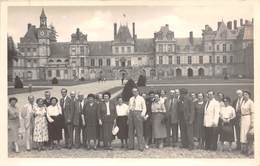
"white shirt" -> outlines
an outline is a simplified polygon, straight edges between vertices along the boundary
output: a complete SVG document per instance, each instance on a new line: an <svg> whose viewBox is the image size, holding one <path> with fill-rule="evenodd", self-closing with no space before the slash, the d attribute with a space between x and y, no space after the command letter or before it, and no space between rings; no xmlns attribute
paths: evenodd
<svg viewBox="0 0 260 166"><path fill-rule="evenodd" d="M110 114L109 102L105 102L107 109L107 115L111 115Z"/></svg>
<svg viewBox="0 0 260 166"><path fill-rule="evenodd" d="M146 111L146 104L144 98L139 95L138 96L134 97L136 96L131 97L129 101L129 109L132 111L141 111L143 116L145 115Z"/></svg>
<svg viewBox="0 0 260 166"><path fill-rule="evenodd" d="M212 100L207 102L204 110L204 126L207 127L217 127L219 118L220 107L220 103L213 98Z"/></svg>
<svg viewBox="0 0 260 166"><path fill-rule="evenodd" d="M160 97L160 101L163 103L165 103L165 102L167 99L166 95L165 97Z"/></svg>
<svg viewBox="0 0 260 166"><path fill-rule="evenodd" d="M236 114L235 116L235 109L231 106L224 107L226 106L222 107L221 106L220 115L221 119L225 119L230 120L234 118L235 118Z"/></svg>
<svg viewBox="0 0 260 166"><path fill-rule="evenodd" d="M129 106L126 104L124 103L120 105L118 104L116 107L117 115L120 116L127 116L129 112Z"/></svg>
<svg viewBox="0 0 260 166"><path fill-rule="evenodd" d="M57 115L62 114L61 107L57 104L58 105L54 106L51 105L47 107L47 114L50 116L59 116Z"/></svg>

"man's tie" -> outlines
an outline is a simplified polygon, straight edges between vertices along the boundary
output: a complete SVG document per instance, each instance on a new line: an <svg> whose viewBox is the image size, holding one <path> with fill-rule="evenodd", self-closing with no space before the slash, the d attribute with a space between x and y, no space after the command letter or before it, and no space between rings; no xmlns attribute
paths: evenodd
<svg viewBox="0 0 260 166"><path fill-rule="evenodd" d="M210 99L208 102L207 100L206 109L206 111L210 103Z"/></svg>

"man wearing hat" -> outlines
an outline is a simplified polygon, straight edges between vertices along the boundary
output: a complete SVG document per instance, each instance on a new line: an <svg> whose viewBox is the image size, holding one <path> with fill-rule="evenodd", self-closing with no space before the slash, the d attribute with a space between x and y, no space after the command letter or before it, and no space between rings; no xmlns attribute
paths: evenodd
<svg viewBox="0 0 260 166"><path fill-rule="evenodd" d="M188 94L188 90L184 88L180 89L180 98L178 104L178 109L179 119L181 134L181 140L182 146L183 148L187 148L190 150L192 150L194 146L193 139L193 125L195 113L194 109L194 105L191 99L187 94Z"/></svg>

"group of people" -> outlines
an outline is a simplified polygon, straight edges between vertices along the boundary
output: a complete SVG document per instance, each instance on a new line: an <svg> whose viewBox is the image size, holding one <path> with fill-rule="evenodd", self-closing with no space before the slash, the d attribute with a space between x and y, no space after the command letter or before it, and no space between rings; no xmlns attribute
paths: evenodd
<svg viewBox="0 0 260 166"><path fill-rule="evenodd" d="M253 117L254 109L253 102L248 91L236 90L237 98L232 102L230 98L210 90L205 95L202 93L188 93L188 90L184 88L170 90L168 96L163 89L159 92L151 91L148 94L144 93L141 94L137 88L132 88L132 96L128 102L124 102L122 97L118 97L116 102L111 99L111 95L108 91L102 94L89 94L84 99L84 94L80 93L77 94L73 91L68 95L67 89L62 88L61 93L62 97L59 101L56 97L51 97L50 91L45 91L45 98L38 98L35 103L33 95L28 96L28 103L23 106L20 111L16 106L17 99L14 97L9 98L8 119L9 139L15 152L20 152L17 140L23 136L28 152L34 145L38 150L53 149L61 149L60 141L64 138L65 142L64 148L78 148L82 147L95 150L102 145L104 149L112 150L112 141L117 137L121 142L121 147L130 150L135 150L135 137L137 137L137 149L143 151L153 146L160 148L167 146L186 148L190 150L197 148L216 151L219 140L221 143L220 149L224 151L224 141L229 143L229 151L232 151L232 142L234 142L236 137L236 148L244 154L249 155L253 153L253 137L254 133L253 126Z"/></svg>

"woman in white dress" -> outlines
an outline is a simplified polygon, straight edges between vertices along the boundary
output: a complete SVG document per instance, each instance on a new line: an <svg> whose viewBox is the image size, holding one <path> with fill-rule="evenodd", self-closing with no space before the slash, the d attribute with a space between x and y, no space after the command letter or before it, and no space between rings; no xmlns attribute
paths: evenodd
<svg viewBox="0 0 260 166"><path fill-rule="evenodd" d="M34 128L33 137L33 141L37 143L37 147L39 151L44 150L43 147L43 143L48 141L49 140L48 135L48 125L46 117L47 112L45 107L43 103L43 99L42 98L38 98L36 102L37 104L36 108L35 106L33 111L34 119L34 124L35 124Z"/></svg>
<svg viewBox="0 0 260 166"><path fill-rule="evenodd" d="M247 154L248 152L248 144L247 135L251 128L253 128L253 120L254 108L254 104L252 100L250 98L250 92L246 91L244 91L243 94L243 99L241 106L241 128L240 137L241 147L241 151L243 154Z"/></svg>
<svg viewBox="0 0 260 166"><path fill-rule="evenodd" d="M118 100L118 104L116 106L117 116L118 114L116 121L118 128L119 126L119 131L117 135L117 136L121 141L121 148L127 148L128 131L127 118L128 120L129 106L127 104L123 103L123 101L122 97L118 97L117 100Z"/></svg>

